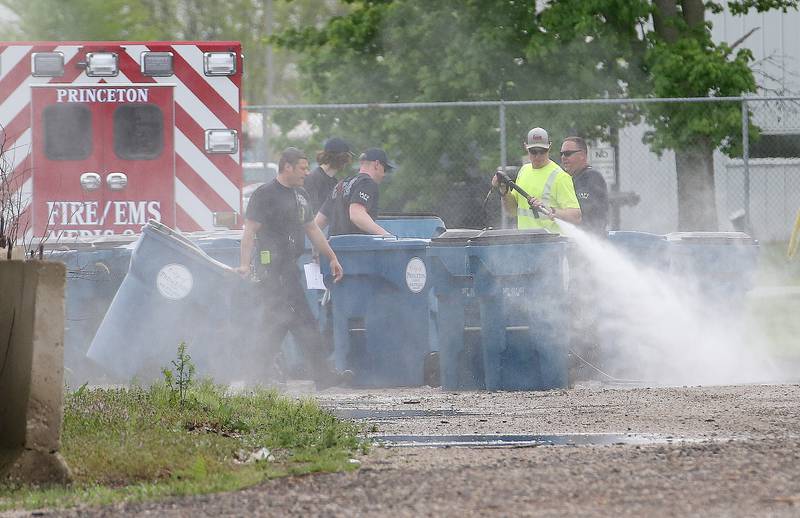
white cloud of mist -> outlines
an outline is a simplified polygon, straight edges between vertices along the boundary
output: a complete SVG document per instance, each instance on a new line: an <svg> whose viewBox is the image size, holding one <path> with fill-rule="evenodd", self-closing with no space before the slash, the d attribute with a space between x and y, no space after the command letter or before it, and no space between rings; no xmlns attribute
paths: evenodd
<svg viewBox="0 0 800 518"><path fill-rule="evenodd" d="M586 267L596 279L596 303L599 314L597 334L601 345L600 362L605 371L616 378L640 380L647 384L686 385L712 385L742 383L776 382L786 378L771 357L763 333L748 327L744 317L745 297L727 297L708 291L708 285L690 276L636 264L612 244L589 235L567 223L558 222L562 229L572 240L578 253L586 258ZM744 282L741 278L719 282ZM726 252L732 253L736 248L732 246Z"/></svg>

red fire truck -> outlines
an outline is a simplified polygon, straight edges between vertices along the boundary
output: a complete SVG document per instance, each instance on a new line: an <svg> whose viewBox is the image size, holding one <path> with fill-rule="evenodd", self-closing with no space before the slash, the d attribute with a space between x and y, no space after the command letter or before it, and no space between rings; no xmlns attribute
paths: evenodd
<svg viewBox="0 0 800 518"><path fill-rule="evenodd" d="M236 227L242 210L242 172L239 140L241 133L241 90L243 58L239 42L0 42L0 124L5 134L5 157L11 166L7 180L23 208L29 236L56 238L136 234L150 218L184 232Z"/></svg>

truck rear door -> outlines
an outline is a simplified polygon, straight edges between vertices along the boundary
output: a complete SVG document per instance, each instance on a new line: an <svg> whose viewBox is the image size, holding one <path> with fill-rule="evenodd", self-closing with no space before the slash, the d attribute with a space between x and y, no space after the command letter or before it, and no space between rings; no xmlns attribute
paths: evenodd
<svg viewBox="0 0 800 518"><path fill-rule="evenodd" d="M32 85L32 129L33 229L36 236L72 237L138 233L149 219L155 219L169 226L175 225L174 85L157 84L100 84Z"/></svg>

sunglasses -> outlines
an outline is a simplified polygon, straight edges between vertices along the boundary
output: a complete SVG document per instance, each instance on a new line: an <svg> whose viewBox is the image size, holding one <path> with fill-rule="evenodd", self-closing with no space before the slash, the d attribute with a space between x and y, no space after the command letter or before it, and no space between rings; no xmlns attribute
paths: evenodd
<svg viewBox="0 0 800 518"><path fill-rule="evenodd" d="M543 148L528 148L527 151L532 155L543 155L547 154L550 150Z"/></svg>
<svg viewBox="0 0 800 518"><path fill-rule="evenodd" d="M563 157L570 157L574 154L579 152L582 150L570 150L566 151L561 151L560 154Z"/></svg>

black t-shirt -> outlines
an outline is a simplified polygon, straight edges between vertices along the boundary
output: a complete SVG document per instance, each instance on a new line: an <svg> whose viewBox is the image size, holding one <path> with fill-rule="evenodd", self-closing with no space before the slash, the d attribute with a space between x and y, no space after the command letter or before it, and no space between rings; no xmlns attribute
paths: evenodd
<svg viewBox="0 0 800 518"><path fill-rule="evenodd" d="M305 236L304 225L312 221L314 215L308 201L308 195L303 188L289 188L282 185L276 180L257 188L251 197L246 210L246 218L261 224L257 234L259 252L269 250L270 264L276 267L293 266L304 250ZM260 263L260 258L257 254L256 263Z"/></svg>
<svg viewBox="0 0 800 518"><path fill-rule="evenodd" d="M311 207L314 214L318 212L323 204L327 199L337 183L337 179L325 173L323 169L318 166L305 178L304 187L308 194Z"/></svg>
<svg viewBox="0 0 800 518"><path fill-rule="evenodd" d="M329 220L329 236L348 234L361 234L365 233L350 220L349 213L350 204L355 203L363 205L373 220L377 218L379 189L377 184L368 174L360 173L343 180L336 185L328 199L323 206L320 211Z"/></svg>
<svg viewBox="0 0 800 518"><path fill-rule="evenodd" d="M581 227L589 232L601 235L605 235L607 229L608 213L608 194L606 182L600 173L588 166L573 177L573 183L581 210L582 216Z"/></svg>

